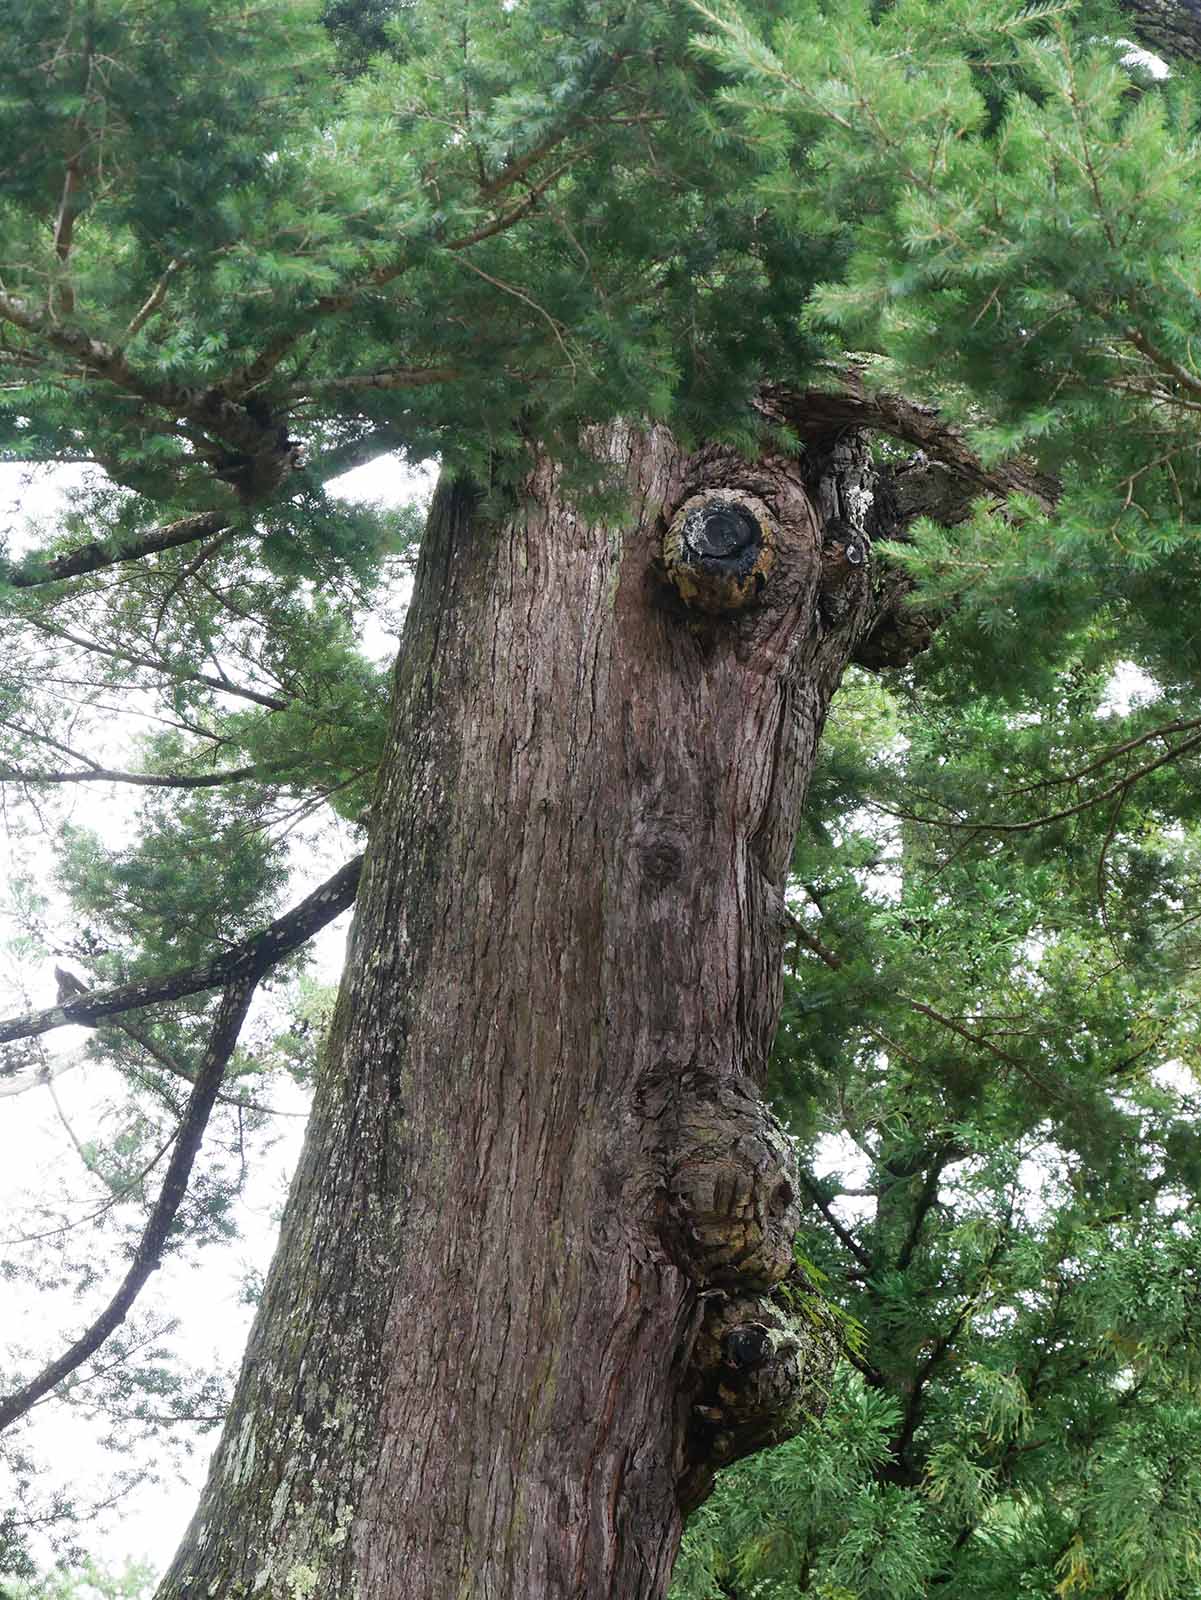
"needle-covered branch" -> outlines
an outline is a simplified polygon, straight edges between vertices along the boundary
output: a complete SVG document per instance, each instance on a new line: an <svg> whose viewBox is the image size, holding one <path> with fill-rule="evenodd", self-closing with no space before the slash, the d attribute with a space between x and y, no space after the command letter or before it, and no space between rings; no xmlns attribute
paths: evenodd
<svg viewBox="0 0 1201 1600"><path fill-rule="evenodd" d="M0 1023L0 1043L43 1034L66 1025L91 1025L116 1015L228 985L242 973L263 971L297 949L354 902L364 857L356 856L293 909L250 938L204 963L105 991L89 992L61 1005Z"/></svg>
<svg viewBox="0 0 1201 1600"><path fill-rule="evenodd" d="M1078 815L1098 804L1124 793L1142 778L1164 767L1201 746L1201 733L1181 741L1155 760L1138 767L1104 789L1070 806L1022 822L1011 822L949 817L937 818L911 811L880 809L902 820L939 828L1001 834L1025 833ZM1139 739L1126 742L1131 749L1145 740ZM1196 724L1186 723L1182 727Z"/></svg>

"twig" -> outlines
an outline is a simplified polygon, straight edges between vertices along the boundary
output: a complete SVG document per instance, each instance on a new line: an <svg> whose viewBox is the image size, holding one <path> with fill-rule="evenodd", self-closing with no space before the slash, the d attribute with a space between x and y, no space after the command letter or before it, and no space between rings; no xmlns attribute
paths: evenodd
<svg viewBox="0 0 1201 1600"><path fill-rule="evenodd" d="M899 819L942 828L974 830L980 832L1024 832L1072 817L1123 792L1139 780L1201 745L1201 733L1173 747L1158 759L1139 768L1098 793L1071 806L1049 814L1020 823L928 817L907 811L893 810L882 805L878 807L885 814Z"/></svg>
<svg viewBox="0 0 1201 1600"><path fill-rule="evenodd" d="M834 1215L815 1180L802 1168L799 1172L800 1178L814 1204L844 1247L869 1274L873 1269L873 1264L870 1256Z"/></svg>

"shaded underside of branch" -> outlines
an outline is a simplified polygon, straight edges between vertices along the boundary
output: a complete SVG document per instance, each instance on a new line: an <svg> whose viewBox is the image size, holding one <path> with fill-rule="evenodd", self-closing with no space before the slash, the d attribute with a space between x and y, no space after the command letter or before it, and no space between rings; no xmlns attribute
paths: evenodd
<svg viewBox="0 0 1201 1600"><path fill-rule="evenodd" d="M866 428L909 444L940 465L964 486L960 496L945 491L946 503L939 512L940 520L951 521L967 513L971 500L990 494L1003 499L1016 492L1031 495L1046 509L1053 507L1060 490L1055 480L1019 458L987 467L958 431L947 423L936 407L918 403L896 394L870 390L860 371L849 368L837 374L837 389L799 391L766 385L759 401L764 414L791 427L805 439L822 438L848 428Z"/></svg>
<svg viewBox="0 0 1201 1600"><path fill-rule="evenodd" d="M180 547L223 532L229 527L228 514L219 512L206 512L182 519L127 539L88 543L64 554L50 558L34 555L13 566L0 569L0 580L16 588L35 587L79 576L171 549Z"/></svg>

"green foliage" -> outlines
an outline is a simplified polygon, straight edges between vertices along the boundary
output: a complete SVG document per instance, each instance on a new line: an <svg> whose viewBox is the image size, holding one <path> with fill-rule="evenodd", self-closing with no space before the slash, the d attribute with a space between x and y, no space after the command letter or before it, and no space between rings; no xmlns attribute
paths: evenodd
<svg viewBox="0 0 1201 1600"><path fill-rule="evenodd" d="M1197 944L1193 912L1201 863L1195 777L1187 754L1136 776L1180 736L1158 731L1180 720L1178 703L1160 697L1118 717L1100 633L1060 670L1037 705L958 691L952 638L897 693L853 675L836 705L795 856L791 908L796 933L772 1078L777 1106L794 1128L814 1205L799 1246L829 1296L858 1322L837 1394L863 1392L885 1409L876 1454L832 1514L822 1500L812 1451L828 1450L832 1471L849 1458L844 1401L834 1401L819 1430L732 1471L688 1531L674 1593L683 1597L851 1594L863 1600L942 1591L993 1600L1024 1593L1185 1599L1201 1593L1195 1432L1201 1425L1201 1235L1198 1231ZM1073 812L1058 822L1028 826L1056 808Z"/></svg>
<svg viewBox="0 0 1201 1600"><path fill-rule="evenodd" d="M745 140L771 166L759 184L764 203L794 226L836 235L846 251L845 269L819 286L802 314L805 327L828 338L832 357L848 346L865 354L867 382L936 400L990 461L1023 451L1062 485L1054 511L1016 496L1003 516L987 501L954 530L920 519L892 555L911 572L927 601L954 605L964 670L1018 687L1101 609L1121 621L1127 655L1171 676L1198 673L1195 639L1171 621L1164 599L1195 579L1198 470L1194 422L1201 386L1194 346L1201 252L1195 75L1180 70L1156 80L1123 59L1129 27L1114 7L973 0L903 3L876 10L852 0L832 0L816 28L800 6L773 20L695 2L710 27L705 51L739 79L724 95L742 119Z"/></svg>
<svg viewBox="0 0 1201 1600"><path fill-rule="evenodd" d="M146 1563L130 1561L118 1573L90 1559L75 1568L61 1567L21 1582L7 1585L6 1600L147 1600L153 1592L156 1580L152 1570Z"/></svg>

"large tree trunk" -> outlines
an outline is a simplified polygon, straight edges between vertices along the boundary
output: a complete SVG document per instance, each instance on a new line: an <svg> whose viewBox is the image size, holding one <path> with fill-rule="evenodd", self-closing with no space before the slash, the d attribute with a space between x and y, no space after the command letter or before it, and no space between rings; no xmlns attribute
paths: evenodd
<svg viewBox="0 0 1201 1600"><path fill-rule="evenodd" d="M435 499L397 672L392 741L378 791L348 965L303 1157L233 1408L204 1499L161 1595L524 1600L662 1596L687 1508L705 1495L718 1464L790 1432L819 1405L833 1342L801 1314L790 1245L797 1218L787 1143L756 1095L777 1020L782 888L800 801L828 705L847 660L878 622L885 602L864 532L864 462L845 441L821 474L781 458L750 466L719 450L687 457L668 434L612 430L595 441L633 493L626 523L585 521L563 502L553 467L539 465L510 517L487 519L474 492L444 485Z"/></svg>

